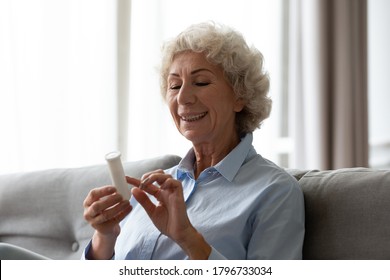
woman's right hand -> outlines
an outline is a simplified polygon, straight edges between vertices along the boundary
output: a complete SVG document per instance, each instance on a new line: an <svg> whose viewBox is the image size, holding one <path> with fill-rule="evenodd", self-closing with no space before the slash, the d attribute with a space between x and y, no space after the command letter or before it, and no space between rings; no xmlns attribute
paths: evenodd
<svg viewBox="0 0 390 280"><path fill-rule="evenodd" d="M131 212L132 208L128 200L123 200L123 197L118 193L116 191L115 187L111 186L103 186L105 187L96 188L91 190L85 199L83 204L84 208L84 218L95 230L94 237L93 235L91 249L87 257L97 259L107 259L112 257L116 240L120 232L119 222L121 221Z"/></svg>

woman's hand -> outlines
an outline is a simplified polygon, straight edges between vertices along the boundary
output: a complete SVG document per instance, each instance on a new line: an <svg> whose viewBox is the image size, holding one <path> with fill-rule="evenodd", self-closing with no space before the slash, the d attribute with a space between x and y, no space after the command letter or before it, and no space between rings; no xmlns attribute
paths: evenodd
<svg viewBox="0 0 390 280"><path fill-rule="evenodd" d="M183 193L182 185L180 181L174 179L169 175L160 170L143 175L141 181L127 176L127 182L138 187L132 189L132 193L136 200L142 205L154 224L162 233L170 238L178 244L187 254L192 259L207 259L211 251L211 247L205 242L202 235L197 232L190 222L187 213ZM156 206L148 197L147 193L155 197L158 202Z"/></svg>
<svg viewBox="0 0 390 280"><path fill-rule="evenodd" d="M116 239L120 232L119 222L121 221L130 213L132 208L128 200L124 200L121 195L117 193L115 187L111 186L103 186L105 187L96 188L91 190L85 199L83 204L84 208L84 217L95 230L92 240L92 246L88 258L103 259L111 258L114 250Z"/></svg>

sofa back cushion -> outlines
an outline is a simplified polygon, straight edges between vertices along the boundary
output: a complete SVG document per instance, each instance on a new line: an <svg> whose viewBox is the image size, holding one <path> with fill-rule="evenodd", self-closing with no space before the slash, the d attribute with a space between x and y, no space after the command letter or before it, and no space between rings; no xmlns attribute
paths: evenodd
<svg viewBox="0 0 390 280"><path fill-rule="evenodd" d="M303 252L304 259L390 259L390 171L373 170L365 168L349 168L332 171L310 171L300 175L299 182L304 193L306 217L306 231Z"/></svg>
<svg viewBox="0 0 390 280"><path fill-rule="evenodd" d="M17 245L53 259L79 259L84 248L92 235L93 230L83 218L83 202L90 189L111 183L107 166L101 165L69 169L57 169L5 175L0 176L0 242ZM177 164L181 158L168 155L161 157L133 162L124 163L125 174L130 176L139 177L146 172L160 168L165 169Z"/></svg>

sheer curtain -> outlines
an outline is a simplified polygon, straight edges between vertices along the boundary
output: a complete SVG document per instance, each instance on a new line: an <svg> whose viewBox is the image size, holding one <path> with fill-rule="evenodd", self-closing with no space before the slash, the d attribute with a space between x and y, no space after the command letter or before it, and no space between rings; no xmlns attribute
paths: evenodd
<svg viewBox="0 0 390 280"><path fill-rule="evenodd" d="M275 102L272 115L255 134L255 145L258 151L278 163L281 149L289 145L281 137L280 127L282 112L280 105L282 82L283 1L249 0L241 1L233 0L197 1L191 4L187 1L171 0L160 1L124 0L111 1L101 0L33 0L1 0L0 5L0 174L4 173L62 167L73 167L103 163L105 153L114 149L122 150L124 160L133 160L170 153L184 155L191 145L176 130L166 107L160 97L156 67L159 63L161 42L175 35L189 25L197 22L211 20L229 25L242 32L249 42L261 50L265 58L265 67L271 78L271 95Z"/></svg>
<svg viewBox="0 0 390 280"><path fill-rule="evenodd" d="M388 77L390 62L390 34L387 29L390 25L390 19L389 15L390 9L390 1L386 0L368 0L368 33L369 69L368 74L369 83L369 117L370 162L370 166L374 168L390 169L390 131L388 121L390 118L390 112L389 108L390 100L390 96L388 86Z"/></svg>
<svg viewBox="0 0 390 280"><path fill-rule="evenodd" d="M60 167L73 167L103 162L105 153L117 147L116 82L116 2L101 0L55 0L51 1L37 0L1 0L0 5L0 127L1 131L0 144L0 173L23 171Z"/></svg>
<svg viewBox="0 0 390 280"><path fill-rule="evenodd" d="M261 129L256 131L254 144L256 149L266 157L279 163L281 151L288 149L288 142L281 138L280 126L282 113L281 100L283 69L282 53L283 31L283 1L253 0L238 1L234 0L199 0L194 2L175 0L167 0L163 1L155 0L147 1L133 0L131 10L130 81L128 134L127 159L132 160L169 153L184 156L192 144L179 134L174 126L167 108L160 96L159 89L159 79L156 68L159 63L161 46L163 41L176 35L191 24L209 20L219 23L226 24L240 31L251 44L256 46L263 54L265 58L265 67L271 78L271 96L274 101L274 107L270 118L266 120Z"/></svg>
<svg viewBox="0 0 390 280"><path fill-rule="evenodd" d="M367 5L366 0L316 0L310 1L294 0L290 2L290 45L289 92L291 100L290 105L292 112L291 119L292 136L294 140L294 159L292 165L296 168L308 168L333 169L345 167L368 166L368 128L367 73Z"/></svg>
<svg viewBox="0 0 390 280"><path fill-rule="evenodd" d="M319 168L323 169L368 165L367 130L366 0L293 0L289 1L247 0L199 0L193 3L177 0L120 0L116 1L94 0L34 0L1 0L0 8L0 173L60 167L73 167L104 162L104 154L114 149L121 149L125 160L135 160L169 153L184 155L190 145L176 130L165 104L160 98L157 70L162 42L178 33L189 25L197 22L211 20L229 25L242 32L248 41L263 52L265 59L265 67L271 78L271 96L274 101L272 115L255 134L254 144L259 153L279 164L296 168Z"/></svg>

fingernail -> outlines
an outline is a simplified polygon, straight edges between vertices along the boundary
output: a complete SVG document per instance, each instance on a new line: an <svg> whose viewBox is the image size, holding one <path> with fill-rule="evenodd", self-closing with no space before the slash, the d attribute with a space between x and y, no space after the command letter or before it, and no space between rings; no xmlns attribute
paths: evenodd
<svg viewBox="0 0 390 280"><path fill-rule="evenodd" d="M143 181L142 180L139 186L139 187L141 190L145 189L146 185L149 181L149 178L145 178Z"/></svg>

